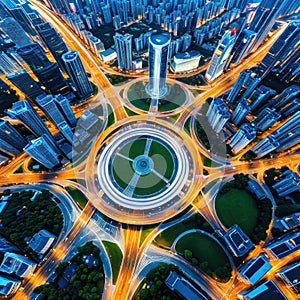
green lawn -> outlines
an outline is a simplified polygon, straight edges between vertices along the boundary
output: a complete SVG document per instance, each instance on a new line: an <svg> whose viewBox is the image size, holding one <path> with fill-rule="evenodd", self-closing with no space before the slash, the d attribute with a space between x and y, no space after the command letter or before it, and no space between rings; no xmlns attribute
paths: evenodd
<svg viewBox="0 0 300 300"><path fill-rule="evenodd" d="M174 167L172 155L166 147L161 142L152 141L149 151L149 156L153 161L155 170L169 180L174 172ZM113 168L112 168L114 179L122 189L126 188L133 176L134 172L131 161L127 160L120 156L116 156L113 161ZM152 172L148 174L141 176L135 189L134 194L139 195L149 195L157 192L164 188L167 184L162 179ZM144 153L146 142L146 138L140 138L125 145L120 151L120 153L132 159L134 159Z"/></svg>
<svg viewBox="0 0 300 300"><path fill-rule="evenodd" d="M182 254L184 253L184 250L188 249L192 251L193 257L197 258L199 262L206 261L210 269L214 272L220 267L224 266L225 264L229 263L228 259L225 253L219 244L210 237L200 233L191 233L184 236L177 242L176 247L176 251Z"/></svg>
<svg viewBox="0 0 300 300"><path fill-rule="evenodd" d="M229 191L217 196L215 205L217 214L220 220L224 226L228 228L236 224L238 224L241 228L247 235L251 234L256 224L259 212L258 213L257 207L255 201L252 197L248 192L244 190L233 189Z"/></svg>
<svg viewBox="0 0 300 300"><path fill-rule="evenodd" d="M66 189L68 193L69 193L79 206L83 209L87 203L88 201L88 200L84 194L79 190L77 188L70 186L68 186L64 189Z"/></svg>
<svg viewBox="0 0 300 300"><path fill-rule="evenodd" d="M121 264L123 257L123 255L118 245L114 243L107 241L103 241L103 245L104 245L110 259L113 275L113 283L115 284L116 281L118 276Z"/></svg>

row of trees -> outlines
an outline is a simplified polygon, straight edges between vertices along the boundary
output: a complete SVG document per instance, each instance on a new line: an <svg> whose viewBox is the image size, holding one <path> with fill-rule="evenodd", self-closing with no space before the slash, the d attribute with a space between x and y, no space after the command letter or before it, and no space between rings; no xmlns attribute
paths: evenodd
<svg viewBox="0 0 300 300"><path fill-rule="evenodd" d="M35 289L35 293L41 294L38 299L43 300L54 300L58 299L71 300L85 299L94 300L102 299L102 295L104 286L104 274L103 265L100 256L100 249L91 242L89 242L78 248L78 252L69 262L65 262L59 265L56 270L57 278L51 283L43 285ZM58 282L66 267L71 264L76 265L76 272L71 278L66 288L59 288ZM85 263L83 257L86 255L92 255L97 261L96 265L89 266Z"/></svg>
<svg viewBox="0 0 300 300"><path fill-rule="evenodd" d="M211 269L208 262L204 261L200 262L196 257L194 257L192 252L190 249L186 249L183 254L184 258L191 262L191 264L199 268L205 273L209 276L221 282L227 282L231 277L232 268L231 267L229 263L224 264L224 265L219 267L215 270Z"/></svg>
<svg viewBox="0 0 300 300"><path fill-rule="evenodd" d="M35 253L32 249L28 247L27 242L31 237L41 229L45 229L57 236L59 235L63 225L63 216L60 209L52 199L53 195L47 190L42 190L32 201L31 199L36 192L32 190L23 190L25 191L13 193L10 197L6 209L0 213L0 217L2 226L0 228L0 234L2 235L24 251L27 254L33 258L37 258ZM9 189L4 194L10 194Z"/></svg>

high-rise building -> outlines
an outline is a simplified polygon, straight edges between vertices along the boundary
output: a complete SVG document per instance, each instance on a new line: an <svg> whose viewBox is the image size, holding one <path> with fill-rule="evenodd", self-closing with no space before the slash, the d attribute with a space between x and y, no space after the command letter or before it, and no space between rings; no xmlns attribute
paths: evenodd
<svg viewBox="0 0 300 300"><path fill-rule="evenodd" d="M32 43L31 39L28 36L25 31L22 27L14 18L10 17L6 18L1 21L0 22L0 28L5 34L9 36L12 41L19 47L22 47L28 45Z"/></svg>
<svg viewBox="0 0 300 300"><path fill-rule="evenodd" d="M60 154L57 148L54 147L53 144L47 135L42 135L42 136L36 139L32 140L25 146L24 151L31 156L37 161L46 167L46 168L51 169L59 164L59 158Z"/></svg>
<svg viewBox="0 0 300 300"><path fill-rule="evenodd" d="M64 117L56 105L52 95L42 95L38 97L37 96L36 101L38 105L48 118L57 126L61 123L65 121L65 119Z"/></svg>
<svg viewBox="0 0 300 300"><path fill-rule="evenodd" d="M287 195L295 191L300 190L300 176L296 173L295 173L290 170L286 170L280 177L272 187L275 189L279 197L282 197Z"/></svg>
<svg viewBox="0 0 300 300"><path fill-rule="evenodd" d="M15 293L19 288L21 284L21 281L17 279L10 277L0 275L0 294L3 295L8 296Z"/></svg>
<svg viewBox="0 0 300 300"><path fill-rule="evenodd" d="M68 94L69 90L67 83L60 71L56 63L50 62L40 45L36 43L26 46L18 48L18 53L22 58L29 66L33 72L39 80L43 86L53 94L59 94L57 93Z"/></svg>
<svg viewBox="0 0 300 300"><path fill-rule="evenodd" d="M127 71L131 70L132 66L132 35L128 34L123 35L118 33L116 33L113 38L114 40L115 49L117 53L118 67L123 70Z"/></svg>
<svg viewBox="0 0 300 300"><path fill-rule="evenodd" d="M273 136L269 135L268 137L263 139L252 148L251 151L255 153L257 157L258 158L262 157L268 154L280 146L279 142Z"/></svg>
<svg viewBox="0 0 300 300"><path fill-rule="evenodd" d="M149 82L147 86L147 90L148 94L155 98L162 98L168 91L166 83L166 77L168 65L168 56L169 46L171 38L169 34L152 34L149 38L149 60L148 58L149 65Z"/></svg>
<svg viewBox="0 0 300 300"><path fill-rule="evenodd" d="M252 141L255 139L256 135L256 127L252 124L248 123L244 123L240 128L231 138L229 144L232 149L233 153L237 153L245 147Z"/></svg>
<svg viewBox="0 0 300 300"><path fill-rule="evenodd" d="M227 97L226 102L232 104L237 100L243 98L248 98L259 83L261 79L257 76L258 75L249 69L245 69L247 70L242 71L239 76L234 85L230 91L229 95Z"/></svg>
<svg viewBox="0 0 300 300"><path fill-rule="evenodd" d="M64 122L59 123L57 126L60 131L71 145L73 141L73 133L68 123L64 121Z"/></svg>
<svg viewBox="0 0 300 300"><path fill-rule="evenodd" d="M257 126L258 130L262 131L262 132L266 130L270 127L277 121L280 119L281 115L275 111L268 107L267 107L261 111L253 122L256 126Z"/></svg>
<svg viewBox="0 0 300 300"><path fill-rule="evenodd" d="M288 87L277 97L273 98L270 102L270 106L271 106L278 110L279 109L283 107L292 101L296 96L300 94L300 86L296 85L292 85Z"/></svg>
<svg viewBox="0 0 300 300"><path fill-rule="evenodd" d="M207 80L212 81L216 78L220 76L226 68L230 55L232 48L233 48L236 37L236 30L230 30L226 32L225 33L219 43L214 53L210 62L210 64L206 72L205 76Z"/></svg>
<svg viewBox="0 0 300 300"><path fill-rule="evenodd" d="M102 5L102 7L101 7L104 20L105 24L108 24L112 22L112 18L110 10L110 7L107 5Z"/></svg>
<svg viewBox="0 0 300 300"><path fill-rule="evenodd" d="M246 116L250 111L250 107L248 102L247 99L243 98L238 104L232 114L231 119L232 121L236 126L240 125Z"/></svg>
<svg viewBox="0 0 300 300"><path fill-rule="evenodd" d="M261 62L257 67L256 72L260 77L264 77L272 70L274 66L279 64L284 59L289 56L289 55L294 49L298 49L300 44L300 23L292 22L288 26L272 46Z"/></svg>
<svg viewBox="0 0 300 300"><path fill-rule="evenodd" d="M70 125L70 126L74 128L76 126L77 122L77 120L72 110L69 102L67 98L59 94L54 96L54 100L61 113L62 113L65 118L65 119Z"/></svg>
<svg viewBox="0 0 300 300"><path fill-rule="evenodd" d="M22 136L11 124L6 121L2 120L0 120L0 138L13 146L17 149L21 151L26 144L27 142Z"/></svg>
<svg viewBox="0 0 300 300"><path fill-rule="evenodd" d="M16 72L21 69L21 66L11 57L7 55L8 54L0 50L0 72L3 74L9 74L15 72Z"/></svg>
<svg viewBox="0 0 300 300"><path fill-rule="evenodd" d="M7 142L1 138L0 139L0 152L1 152L7 155L11 156L15 156L19 154L20 152L20 150L19 150L12 145Z"/></svg>
<svg viewBox="0 0 300 300"><path fill-rule="evenodd" d="M67 74L68 74L77 93L78 93L79 97L83 98L87 97L91 95L93 91L93 87L89 81L88 76L84 68L80 58L77 51L73 50L71 51L66 52L68 53L63 54L62 58L66 67Z"/></svg>
<svg viewBox="0 0 300 300"><path fill-rule="evenodd" d="M249 28L252 31L256 33L256 35L251 45L248 49L248 53L247 54L251 52L256 50L266 37L269 32L275 23L276 19L279 15L281 11L280 8L283 2L282 0L262 0L259 5L252 21Z"/></svg>
<svg viewBox="0 0 300 300"><path fill-rule="evenodd" d="M263 85L262 85L253 91L253 92L248 98L251 103L251 110L252 112L259 108L262 105L271 97L275 95L276 95L276 91Z"/></svg>
<svg viewBox="0 0 300 300"><path fill-rule="evenodd" d="M68 52L68 48L67 46L61 37L57 32L50 24L51 23L42 23L38 25L37 24L37 29L40 35L50 51L57 62L59 66L62 70L66 70L62 59L62 55L67 52Z"/></svg>
<svg viewBox="0 0 300 300"><path fill-rule="evenodd" d="M207 112L206 115L210 124L214 130L218 133L222 130L227 121L228 121L230 117L230 113L228 109L221 99L219 98L214 98L211 103Z"/></svg>
<svg viewBox="0 0 300 300"><path fill-rule="evenodd" d="M6 78L20 90L26 97L28 99L33 102L34 102L36 97L44 93L46 93L41 88L39 84L24 70L19 70L21 71L8 75Z"/></svg>
<svg viewBox="0 0 300 300"><path fill-rule="evenodd" d="M52 140L52 136L46 125L44 123L41 118L38 114L26 100L20 100L20 101L13 103L12 109L8 111L11 114L16 118L24 123L24 125L34 133L34 135L38 137L43 135L43 134L47 135Z"/></svg>
<svg viewBox="0 0 300 300"><path fill-rule="evenodd" d="M286 117L295 113L298 111L300 111L300 99L296 98L294 100L285 106L281 109L280 108L280 113L285 117Z"/></svg>
<svg viewBox="0 0 300 300"><path fill-rule="evenodd" d="M248 48L255 36L256 35L255 32L254 32L250 30L244 29L238 36L232 50L232 57L230 62L234 64L238 64L247 54L248 52Z"/></svg>

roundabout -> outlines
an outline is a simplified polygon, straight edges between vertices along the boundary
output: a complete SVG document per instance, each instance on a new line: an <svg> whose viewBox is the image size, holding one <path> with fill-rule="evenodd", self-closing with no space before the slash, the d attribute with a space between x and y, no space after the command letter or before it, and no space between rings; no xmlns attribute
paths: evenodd
<svg viewBox="0 0 300 300"><path fill-rule="evenodd" d="M167 219L177 214L189 205L198 194L201 165L199 155L191 139L184 131L161 119L148 119L142 116L132 117L128 120L117 123L100 135L93 148L88 159L86 174L87 188L94 193L93 205L107 216L118 221L131 224L147 224L156 223Z"/></svg>

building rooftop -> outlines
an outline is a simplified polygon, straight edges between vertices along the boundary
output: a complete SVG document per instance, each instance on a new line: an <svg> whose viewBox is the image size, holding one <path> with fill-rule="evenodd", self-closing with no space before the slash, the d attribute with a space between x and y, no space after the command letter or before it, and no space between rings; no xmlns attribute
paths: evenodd
<svg viewBox="0 0 300 300"><path fill-rule="evenodd" d="M33 249L36 252L40 254L43 254L50 248L54 241L56 237L56 236L46 230L42 229L44 230L41 230L35 234L34 235L29 242L29 247Z"/></svg>
<svg viewBox="0 0 300 300"><path fill-rule="evenodd" d="M242 276L248 281L252 284L254 284L260 280L272 267L267 258L264 254L260 254L259 256L254 257L245 263L239 271L240 275Z"/></svg>
<svg viewBox="0 0 300 300"><path fill-rule="evenodd" d="M279 272L277 273L286 283L297 291L300 292L300 262L296 262L290 266L285 268Z"/></svg>
<svg viewBox="0 0 300 300"><path fill-rule="evenodd" d="M248 300L288 300L285 296L277 286L272 280L268 280L250 291L244 292L242 291L241 295L243 296L243 299Z"/></svg>
<svg viewBox="0 0 300 300"><path fill-rule="evenodd" d="M162 46L168 44L170 41L170 35L166 34L155 34L151 35L150 39L152 43L158 45Z"/></svg>
<svg viewBox="0 0 300 300"><path fill-rule="evenodd" d="M186 60L194 58L199 57L201 56L200 52L195 50L192 50L187 52L181 53L179 53L174 56L175 59L184 60Z"/></svg>
<svg viewBox="0 0 300 300"><path fill-rule="evenodd" d="M241 256L247 253L253 246L253 244L248 237L236 223L235 225L231 227L223 237L226 243L235 256Z"/></svg>
<svg viewBox="0 0 300 300"><path fill-rule="evenodd" d="M175 272L170 272L170 273L166 280L165 279L165 284L173 291L175 291L182 296L187 300L206 300L207 298L199 291L183 278L180 276Z"/></svg>

